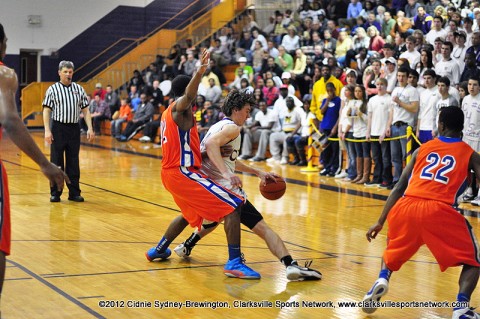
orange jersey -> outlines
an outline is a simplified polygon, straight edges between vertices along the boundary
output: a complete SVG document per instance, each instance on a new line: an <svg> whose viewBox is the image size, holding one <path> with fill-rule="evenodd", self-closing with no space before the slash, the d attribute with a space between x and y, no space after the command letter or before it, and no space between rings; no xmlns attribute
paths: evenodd
<svg viewBox="0 0 480 319"><path fill-rule="evenodd" d="M187 131L184 131L179 128L175 122L172 115L172 109L176 102L173 102L162 114L160 130L161 128L161 140L163 156L162 167L164 169L179 167L191 167L200 168L201 166L200 140L195 120L192 128Z"/></svg>
<svg viewBox="0 0 480 319"><path fill-rule="evenodd" d="M469 161L474 150L459 138L453 138L439 137L424 144L420 147L409 183L404 196L435 200L451 205L455 204L457 198L461 193L466 184L469 168Z"/></svg>

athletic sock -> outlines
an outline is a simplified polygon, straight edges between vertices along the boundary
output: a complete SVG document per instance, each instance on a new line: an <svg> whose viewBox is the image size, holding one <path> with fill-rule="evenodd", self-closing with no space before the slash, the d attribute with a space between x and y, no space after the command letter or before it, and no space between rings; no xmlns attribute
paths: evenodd
<svg viewBox="0 0 480 319"><path fill-rule="evenodd" d="M388 282L389 280L391 275L391 271L388 269L382 269L379 274L379 278L383 278L387 280Z"/></svg>
<svg viewBox="0 0 480 319"><path fill-rule="evenodd" d="M194 233L192 233L188 239L184 242L184 246L188 248L193 248L196 244L201 238L198 234Z"/></svg>
<svg viewBox="0 0 480 319"><path fill-rule="evenodd" d="M241 255L240 245L232 245L228 244L229 260L231 260L235 259L242 256Z"/></svg>
<svg viewBox="0 0 480 319"><path fill-rule="evenodd" d="M162 253L165 252L168 247L171 243L172 242L164 237L162 237L162 238L157 245L156 249L158 253Z"/></svg>
<svg viewBox="0 0 480 319"><path fill-rule="evenodd" d="M462 302L469 302L470 300L470 296L467 296L467 295L463 293L459 293L457 296L457 301ZM462 308L466 308L464 307L455 307L454 310L460 309Z"/></svg>
<svg viewBox="0 0 480 319"><path fill-rule="evenodd" d="M293 263L297 264L296 263L291 256L292 255L288 255L283 257L279 260L285 265L283 266L287 267L289 266Z"/></svg>

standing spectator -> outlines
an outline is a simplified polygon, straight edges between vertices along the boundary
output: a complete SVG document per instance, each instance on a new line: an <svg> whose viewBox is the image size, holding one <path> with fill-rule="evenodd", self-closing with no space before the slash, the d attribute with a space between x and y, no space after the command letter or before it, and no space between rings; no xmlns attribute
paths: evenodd
<svg viewBox="0 0 480 319"><path fill-rule="evenodd" d="M461 73L459 65L456 60L452 59L451 55L453 48L453 44L447 41L442 44L442 60L438 62L435 66L435 71L438 76L444 76L450 78L453 86L457 85L460 81L460 77Z"/></svg>
<svg viewBox="0 0 480 319"><path fill-rule="evenodd" d="M91 114L88 109L88 99L83 87L72 81L74 70L74 66L72 62L68 61L60 61L58 71L60 81L52 85L48 88L44 99L42 103L43 107L43 117L45 129L45 141L51 145L50 156L50 161L65 171L71 183L67 185L69 189L69 200L77 202L83 202L84 198L80 195L81 193L79 182L80 176L79 156L80 144L80 134L79 123L80 113L83 113L88 128L87 135L87 141L93 141L95 135L92 126ZM55 185L51 185L50 192L50 202L59 202L62 191Z"/></svg>
<svg viewBox="0 0 480 319"><path fill-rule="evenodd" d="M432 136L438 136L438 130L437 126L439 114L442 108L450 106L455 106L459 107L459 99L454 95L449 93L451 87L450 84L450 80L446 77L441 77L437 80L438 94L438 98L436 103L433 109L433 127Z"/></svg>
<svg viewBox="0 0 480 319"><path fill-rule="evenodd" d="M340 81L331 74L332 71L330 66L324 64L321 68L321 76L322 76L319 80L314 83L312 90L312 97L310 111L316 115L317 119L321 120L323 116L321 112L321 106L323 101L327 96L326 83L332 82L336 89L335 96L339 96L343 85Z"/></svg>
<svg viewBox="0 0 480 319"><path fill-rule="evenodd" d="M378 91L378 95L376 95L368 101L368 117L366 137L367 140L374 139L378 139L378 141L370 141L372 158L374 163L373 178L371 182L365 182L365 186L369 187L392 184L392 169L390 149L390 143L385 141L387 125L391 103L391 96L386 92L388 82L383 78L378 78L376 84Z"/></svg>
<svg viewBox="0 0 480 319"><path fill-rule="evenodd" d="M397 72L398 86L392 91L392 105L390 109L389 118L387 126L386 137L398 137L406 135L407 126L414 126L415 115L418 111L419 103L419 98L418 91L413 87L408 84L409 69L402 67ZM390 141L392 163L394 167L394 175L392 184L388 185L381 185L382 188L392 189L394 184L398 181L403 170L403 161L406 157L406 147L407 141L405 137L400 139L395 139Z"/></svg>
<svg viewBox="0 0 480 319"><path fill-rule="evenodd" d="M140 96L141 103L136 111L132 120L128 122L126 127L122 134L118 140L122 142L128 141L133 138L135 134L141 126L145 124L151 120L154 113L154 108L151 103L146 101L146 94L142 93Z"/></svg>
<svg viewBox="0 0 480 319"><path fill-rule="evenodd" d="M121 99L120 102L120 107L119 111L118 111L112 115L111 128L111 136L115 138L120 138L121 135L122 123L130 121L133 117L133 113L132 110L128 104L126 99Z"/></svg>
<svg viewBox="0 0 480 319"><path fill-rule="evenodd" d="M353 120L353 135L354 139L359 141L355 143L357 177L351 183L364 184L370 181L371 162L370 153L370 142L359 142L366 139L368 118L367 97L365 89L362 85L356 85L354 93L355 97L355 101L350 107L348 114Z"/></svg>
<svg viewBox="0 0 480 319"><path fill-rule="evenodd" d="M322 102L321 106L322 120L320 124L320 129L323 134L330 138L336 138L338 135L338 124L341 101L339 96L336 95L336 86L332 83L326 83L327 97ZM324 167L320 174L321 175L334 177L337 173L339 166L339 145L338 141L329 141L328 146L321 152L321 161Z"/></svg>
<svg viewBox="0 0 480 319"><path fill-rule="evenodd" d="M406 51L401 54L400 53L400 58L405 58L409 61L410 69L415 69L415 68L417 64L420 60L420 53L416 50L415 49L415 38L412 36L408 36L406 40L406 45L407 51Z"/></svg>
<svg viewBox="0 0 480 319"><path fill-rule="evenodd" d="M454 33L455 40L456 44L455 44L451 55L452 59L456 61L458 63L459 67L460 73L464 70L465 66L465 58L467 47L465 46L467 34L463 31L459 31Z"/></svg>
<svg viewBox="0 0 480 319"><path fill-rule="evenodd" d="M425 48L420 50L420 54L421 54L419 63L417 63L417 66L415 70L419 73L419 85L424 86L424 81L423 76L426 71L427 70L434 69L433 62L432 52L428 49Z"/></svg>
<svg viewBox="0 0 480 319"><path fill-rule="evenodd" d="M434 46L435 44L435 40L439 37L445 38L447 34L447 32L443 27L443 18L440 16L435 16L433 19L433 25L429 32L426 35L426 41L432 45Z"/></svg>
<svg viewBox="0 0 480 319"><path fill-rule="evenodd" d="M114 115L114 112L119 110L119 101L117 93L115 92L110 84L108 84L106 88L105 102L106 102L110 110L110 114Z"/></svg>
<svg viewBox="0 0 480 319"><path fill-rule="evenodd" d="M435 120L434 111L436 104L439 98L439 94L437 85L435 84L436 74L432 69L425 71L423 76L424 80L425 89L420 95L420 101L418 115L418 119L416 127L416 135L419 140L422 144L428 141L433 139L434 123Z"/></svg>
<svg viewBox="0 0 480 319"><path fill-rule="evenodd" d="M465 67L460 78L460 82L468 81L469 78L474 77L480 78L480 71L477 67L476 62L476 56L471 51L470 53L466 53L465 60Z"/></svg>

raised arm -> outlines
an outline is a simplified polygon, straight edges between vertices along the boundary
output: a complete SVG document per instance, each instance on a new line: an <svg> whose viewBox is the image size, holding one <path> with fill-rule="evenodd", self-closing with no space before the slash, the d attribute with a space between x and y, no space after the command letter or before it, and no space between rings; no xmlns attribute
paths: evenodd
<svg viewBox="0 0 480 319"><path fill-rule="evenodd" d="M201 63L200 67L197 72L193 76L193 77L186 88L185 93L182 97L178 99L172 111L180 113L184 112L190 109L192 104L195 100L197 96L198 87L201 81L203 75L207 68L209 64L209 60L210 54L207 50L204 50L200 61Z"/></svg>

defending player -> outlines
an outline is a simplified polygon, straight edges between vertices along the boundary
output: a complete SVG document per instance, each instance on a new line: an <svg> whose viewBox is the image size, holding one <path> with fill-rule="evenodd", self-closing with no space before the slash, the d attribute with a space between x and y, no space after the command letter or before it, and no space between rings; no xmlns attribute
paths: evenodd
<svg viewBox="0 0 480 319"><path fill-rule="evenodd" d="M450 267L464 265L459 280L459 291L457 300L468 304L479 279L479 248L470 225L467 220L452 207L465 186L470 169L474 170L477 176L480 176L480 155L462 141L461 137L465 116L459 107L446 107L441 110L438 122L439 137L421 146L413 155L412 160L403 172L399 181L389 196L378 222L369 229L366 235L368 241L374 239L382 229L386 220L388 220L387 246L383 256L382 267L379 277L369 292L365 295L363 311L372 314L378 306L374 304L387 293L389 286L389 279L392 271L398 271L404 263L410 259L422 245L425 243L436 259L442 272ZM453 309L452 319L480 319L480 315L467 306Z"/></svg>
<svg viewBox="0 0 480 319"><path fill-rule="evenodd" d="M205 49L202 53L200 68L192 78L180 75L172 81L172 93L176 99L162 115L161 124L161 139L163 155L161 176L164 186L172 195L174 200L181 210L184 220L175 219L169 227L157 246L148 250L146 256L149 261L168 258L172 252L167 247L186 226L185 220L193 227L201 228L203 223L208 224L224 219L224 224L228 243L229 259L224 269L224 273L228 276L241 278L254 279L260 278L259 274L244 264L240 248L240 218L238 212L234 210L243 204L244 199L241 195L227 190L203 175L198 170L202 165L199 137L192 111L192 103L196 100L198 86L209 62L209 53ZM224 176L233 185L241 187L241 181L234 173Z"/></svg>
<svg viewBox="0 0 480 319"><path fill-rule="evenodd" d="M225 100L222 110L226 116L223 120L213 125L207 133L201 144L201 152L209 154L203 160L201 172L221 185L235 193L241 193L245 198L246 196L242 189L232 184L228 178L235 170L253 174L259 177L264 184L267 179L272 179L279 176L274 173L264 172L249 166L244 165L241 161L236 160L240 150L241 140L240 130L250 113L251 107L255 102L253 96L235 90L230 92ZM286 272L288 280L318 280L322 278L321 273L307 267L301 267L292 258L281 238L270 228L256 208L248 200L240 209L241 222L266 242L272 254L279 258L286 268ZM195 244L215 228L203 229L198 233L194 233L183 243L173 250L181 257L189 256ZM212 151L224 148L224 154ZM230 146L228 152L224 146Z"/></svg>

